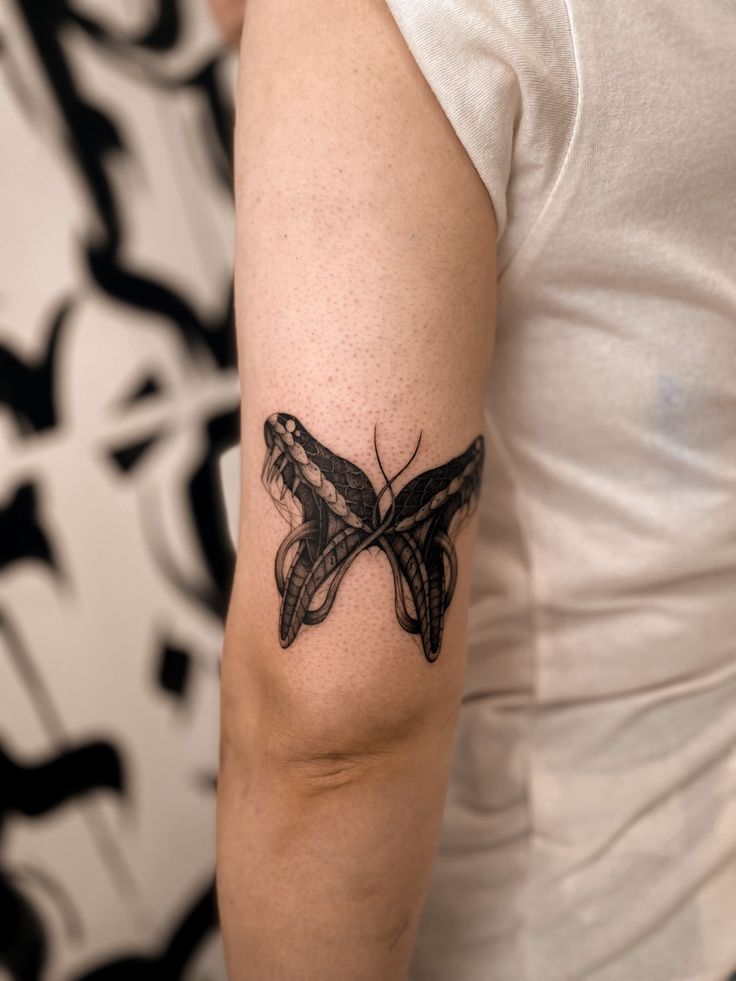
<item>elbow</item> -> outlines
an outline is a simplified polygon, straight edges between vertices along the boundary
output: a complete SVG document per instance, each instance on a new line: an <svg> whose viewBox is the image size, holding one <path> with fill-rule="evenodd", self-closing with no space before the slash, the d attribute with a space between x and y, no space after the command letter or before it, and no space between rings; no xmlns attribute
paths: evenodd
<svg viewBox="0 0 736 981"><path fill-rule="evenodd" d="M264 733L247 742L223 728L221 736L220 769L221 779L253 801L279 799L286 813L328 797L347 797L361 793L361 788L387 779L403 770L411 756L408 741L387 741L378 734L373 742L366 736L358 742L355 738L342 738L331 732L300 731L291 725L288 737Z"/></svg>
<svg viewBox="0 0 736 981"><path fill-rule="evenodd" d="M416 687L405 691L362 678L362 683L314 688L283 677L252 683L238 695L223 686L221 733L221 773L243 785L276 784L298 786L306 795L345 789L374 775L392 772L436 742L449 744L457 706L429 701L417 695Z"/></svg>
<svg viewBox="0 0 736 981"><path fill-rule="evenodd" d="M239 705L223 706L220 743L220 764L222 773L238 775L238 781L295 784L312 793L345 788L369 775L392 767L410 751L417 726L388 719L378 711L366 713L350 707L351 699L335 702L306 693L282 693L279 698L252 691Z"/></svg>
<svg viewBox="0 0 736 981"><path fill-rule="evenodd" d="M393 749L353 751L328 751L307 747L295 752L288 752L277 758L268 760L272 778L286 785L298 788L302 796L307 798L318 797L327 793L346 792L394 769L404 756L398 748Z"/></svg>
<svg viewBox="0 0 736 981"><path fill-rule="evenodd" d="M300 642L299 649L278 650L264 624L267 618L231 616L225 638L221 684L221 773L232 774L239 784L270 781L301 783L316 788L338 788L374 773L386 772L436 750L439 756L452 739L462 688L461 656L451 647L442 661L429 666L412 638L399 635L393 618L376 616L360 636L350 639L338 624L327 638L328 625Z"/></svg>

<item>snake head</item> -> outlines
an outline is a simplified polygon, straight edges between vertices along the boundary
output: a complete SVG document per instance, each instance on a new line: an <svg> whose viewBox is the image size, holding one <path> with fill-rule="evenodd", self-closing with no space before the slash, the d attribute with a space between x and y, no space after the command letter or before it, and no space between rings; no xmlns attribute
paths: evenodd
<svg viewBox="0 0 736 981"><path fill-rule="evenodd" d="M306 452L299 441L303 432L297 418L285 413L273 413L264 423L264 439L267 449L262 475L264 484L278 506L296 517L295 511L302 510L300 498L296 497L302 478L298 471L299 461L307 462Z"/></svg>
<svg viewBox="0 0 736 981"><path fill-rule="evenodd" d="M297 506L306 521L315 517L315 512L329 512L347 525L369 531L375 492L369 480L358 467L334 454L312 437L295 416L280 412L270 415L264 424L264 437L267 449L263 472L264 482L272 496L279 504L288 495L291 513Z"/></svg>
<svg viewBox="0 0 736 981"><path fill-rule="evenodd" d="M286 443L292 443L296 432L300 438L302 429L298 419L286 413L273 413L266 421L264 425L264 438L268 448L272 448L277 441L288 433L290 437Z"/></svg>

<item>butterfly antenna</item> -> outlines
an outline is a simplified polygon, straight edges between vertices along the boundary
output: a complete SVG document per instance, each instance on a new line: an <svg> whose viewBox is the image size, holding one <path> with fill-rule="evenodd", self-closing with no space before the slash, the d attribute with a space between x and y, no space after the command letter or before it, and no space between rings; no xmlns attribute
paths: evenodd
<svg viewBox="0 0 736 981"><path fill-rule="evenodd" d="M382 463L377 441L377 423L374 426L374 450L378 464L380 470L385 482L377 496L373 508L373 520L372 522L374 527L378 524L379 514L379 508L380 502L384 494L387 490L391 493L393 499L393 493L391 487L391 478L389 478Z"/></svg>
<svg viewBox="0 0 736 981"><path fill-rule="evenodd" d="M374 428L374 448L378 464L385 481L385 483L378 495L374 506L373 521L375 527L378 517L378 510L380 502L384 494L388 491L391 495L391 503L387 512L387 516L393 516L395 501L395 496L393 490L393 485L398 478L402 475L415 459L419 450L423 431L420 431L415 447L411 455L405 464L390 479L386 473L381 461L377 443L377 424ZM386 516L381 524L386 525Z"/></svg>

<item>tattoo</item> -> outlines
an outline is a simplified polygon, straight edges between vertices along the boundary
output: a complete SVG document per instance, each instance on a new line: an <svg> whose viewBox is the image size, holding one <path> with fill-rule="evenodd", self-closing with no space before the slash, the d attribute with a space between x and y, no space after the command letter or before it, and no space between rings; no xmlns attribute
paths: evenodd
<svg viewBox="0 0 736 981"><path fill-rule="evenodd" d="M479 435L462 455L409 481L397 495L392 485L417 456L421 434L411 457L398 473L389 479L381 463L374 433L376 458L385 482L378 493L361 469L319 443L294 416L278 412L267 419L264 429L267 452L262 475L264 484L292 529L279 547L275 563L276 582L281 598L278 638L283 649L291 645L303 625L316 625L325 619L333 605L339 585L355 558L368 547L379 547L389 560L394 582L396 616L401 627L409 633L420 634L425 657L430 663L437 659L441 646L444 614L451 602L457 579L457 559L452 537L477 499L484 456L484 439Z"/></svg>

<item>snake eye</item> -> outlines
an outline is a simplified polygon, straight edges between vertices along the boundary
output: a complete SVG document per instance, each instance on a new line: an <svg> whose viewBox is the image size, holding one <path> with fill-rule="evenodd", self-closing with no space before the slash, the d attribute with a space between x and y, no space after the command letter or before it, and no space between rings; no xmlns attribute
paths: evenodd
<svg viewBox="0 0 736 981"><path fill-rule="evenodd" d="M297 430L294 432L294 436L298 438L299 437L301 436L301 431Z"/></svg>
<svg viewBox="0 0 736 981"><path fill-rule="evenodd" d="M288 419L285 423L285 429L289 432L293 433L296 427L295 419Z"/></svg>

